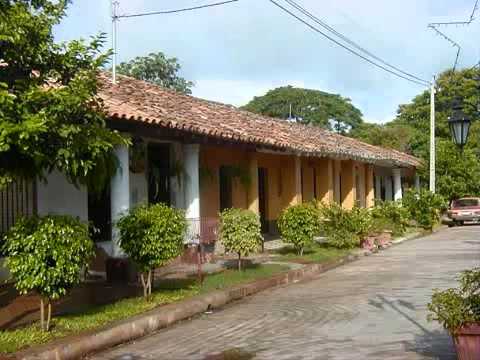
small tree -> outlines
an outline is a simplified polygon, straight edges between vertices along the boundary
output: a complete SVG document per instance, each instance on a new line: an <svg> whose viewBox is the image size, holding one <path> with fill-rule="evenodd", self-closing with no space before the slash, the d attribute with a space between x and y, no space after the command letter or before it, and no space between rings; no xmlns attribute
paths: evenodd
<svg viewBox="0 0 480 360"><path fill-rule="evenodd" d="M435 223L439 221L440 215L440 211L445 207L445 203L442 197L425 189L418 191L411 190L407 191L403 199L403 205L407 208L411 215L411 218L417 222L422 227L427 230L432 230Z"/></svg>
<svg viewBox="0 0 480 360"><path fill-rule="evenodd" d="M242 256L247 256L258 249L263 240L261 232L261 226L259 216L248 210L231 208L233 209L225 209L220 215L220 239L226 251L238 253L238 270L241 271L241 262Z"/></svg>
<svg viewBox="0 0 480 360"><path fill-rule="evenodd" d="M120 246L138 267L141 273L141 280L144 292L144 297L147 298L151 295L152 289L152 270L164 265L171 260L181 255L183 248L183 242L187 226L187 223L183 211L172 208L164 204L158 204L150 206L142 206L132 209L117 222L117 226L120 232Z"/></svg>
<svg viewBox="0 0 480 360"><path fill-rule="evenodd" d="M288 207L281 214L278 220L278 226L283 240L288 243L292 244L301 257L303 254L305 247L313 244L314 238L319 232L319 212L315 205L311 204L302 204Z"/></svg>
<svg viewBox="0 0 480 360"><path fill-rule="evenodd" d="M41 297L40 309L41 319L41 326L44 331L49 331L52 309L52 301L57 300L66 294L68 290L80 282L80 276L82 268L86 267L94 252L94 245L90 238L87 225L69 216L47 216L42 218L38 217L19 220L6 235L4 249L7 257L6 264L15 282L15 286L21 295L35 290ZM47 317L45 321L45 304L47 308Z"/></svg>

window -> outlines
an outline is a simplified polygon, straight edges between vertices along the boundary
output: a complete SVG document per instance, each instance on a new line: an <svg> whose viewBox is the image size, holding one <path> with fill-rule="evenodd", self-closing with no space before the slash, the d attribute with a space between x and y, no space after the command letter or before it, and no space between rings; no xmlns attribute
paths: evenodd
<svg viewBox="0 0 480 360"><path fill-rule="evenodd" d="M0 249L1 247L2 235L8 231L15 223L19 218L26 216L33 216L36 212L36 188L35 183L23 180L18 180L9 184L0 191Z"/></svg>

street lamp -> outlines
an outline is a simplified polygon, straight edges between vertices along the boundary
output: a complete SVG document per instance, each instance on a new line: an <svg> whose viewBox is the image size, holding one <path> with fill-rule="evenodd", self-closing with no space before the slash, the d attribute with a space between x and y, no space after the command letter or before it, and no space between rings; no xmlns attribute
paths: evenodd
<svg viewBox="0 0 480 360"><path fill-rule="evenodd" d="M453 104L453 109L452 116L448 118L448 122L450 130L453 140L458 147L463 150L463 148L467 142L471 121L464 113L460 99L456 98Z"/></svg>

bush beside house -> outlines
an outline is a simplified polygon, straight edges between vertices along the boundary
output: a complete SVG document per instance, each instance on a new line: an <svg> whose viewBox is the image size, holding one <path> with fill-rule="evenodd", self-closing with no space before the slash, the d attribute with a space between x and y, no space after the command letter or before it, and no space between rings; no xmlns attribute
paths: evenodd
<svg viewBox="0 0 480 360"><path fill-rule="evenodd" d="M183 211L175 209L163 204L149 205L133 208L116 223L120 233L120 246L133 261L137 266L141 273L141 280L144 292L144 297L148 298L152 292L152 270L163 265L182 254L183 248L183 243L187 225L186 219Z"/></svg>
<svg viewBox="0 0 480 360"><path fill-rule="evenodd" d="M263 240L261 232L261 225L259 216L251 211L242 209L233 208L224 210L220 215L220 230L219 237L226 251L236 253L238 256L238 270L242 270L242 257L247 256L251 253L257 251Z"/></svg>
<svg viewBox="0 0 480 360"><path fill-rule="evenodd" d="M410 190L405 193L403 200L403 205L409 212L411 218L421 227L427 230L432 230L434 226L440 220L440 211L446 207L444 200L442 197L425 189L418 191Z"/></svg>
<svg viewBox="0 0 480 360"><path fill-rule="evenodd" d="M278 220L278 225L282 239L287 243L292 244L301 257L305 248L313 244L314 238L319 232L319 216L318 209L313 203L303 203L305 204L291 206L285 209L281 214Z"/></svg>
<svg viewBox="0 0 480 360"><path fill-rule="evenodd" d="M94 252L94 246L89 234L87 225L71 217L65 216L47 216L19 220L5 236L4 250L7 257L6 264L15 282L15 286L20 294L26 294L31 291L37 292L41 297L40 311L42 329L46 331L50 330L50 324L52 309L52 302L66 295L67 291L80 282L81 270L86 267ZM45 305L47 309L46 320L45 317Z"/></svg>

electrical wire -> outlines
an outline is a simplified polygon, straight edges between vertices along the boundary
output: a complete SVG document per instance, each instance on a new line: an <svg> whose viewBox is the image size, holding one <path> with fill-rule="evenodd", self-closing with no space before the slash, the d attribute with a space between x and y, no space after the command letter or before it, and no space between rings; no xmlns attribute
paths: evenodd
<svg viewBox="0 0 480 360"><path fill-rule="evenodd" d="M202 9L219 6L228 4L240 1L238 0L227 0L229 1L225 1L208 4L201 5L187 8L176 9L172 10L156 11L143 13L133 14L122 15L118 15L117 18L127 18L140 17L154 15L167 14L171 14L190 11Z"/></svg>
<svg viewBox="0 0 480 360"><path fill-rule="evenodd" d="M407 76L422 82L428 83L428 81L424 79L420 78L397 67L385 61L371 52L364 48L359 45L348 37L337 31L326 23L311 13L293 0L285 0L285 1L321 26L327 30L331 32L344 41L355 48L381 63Z"/></svg>
<svg viewBox="0 0 480 360"><path fill-rule="evenodd" d="M326 34L316 27L300 17L274 0L267 0L276 6L305 25L315 32L321 35L337 45L343 48L353 54L361 58L372 65L400 78L402 78L413 83L423 86L428 86L431 84L423 80L419 81L403 75L396 72L382 65L377 63L365 56L343 44L341 42Z"/></svg>

